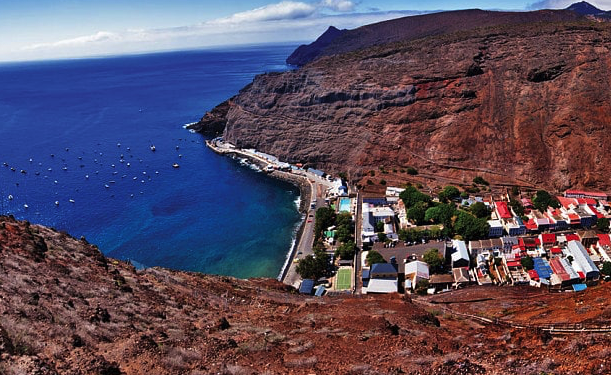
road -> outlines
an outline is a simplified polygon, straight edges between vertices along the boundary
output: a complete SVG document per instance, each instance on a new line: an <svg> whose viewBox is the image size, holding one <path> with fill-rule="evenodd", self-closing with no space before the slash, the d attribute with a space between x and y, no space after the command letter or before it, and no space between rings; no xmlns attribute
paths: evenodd
<svg viewBox="0 0 611 375"><path fill-rule="evenodd" d="M298 244L297 245L296 252L294 256L297 259L302 259L308 255L313 254L313 250L315 213L318 208L325 206L324 202L326 190L330 184L327 181L308 173L305 173L307 176L310 183L312 195L317 198L316 209L308 209L308 215ZM283 282L288 285L291 285L297 288L299 286L301 279L296 270L297 263L291 262L289 268Z"/></svg>
<svg viewBox="0 0 611 375"><path fill-rule="evenodd" d="M361 193L357 191L357 203L355 213L355 239L357 247L357 250L355 258L354 271L354 276L355 294L362 294L362 279L360 274L361 270L362 244L362 238L361 234L362 224L362 197Z"/></svg>

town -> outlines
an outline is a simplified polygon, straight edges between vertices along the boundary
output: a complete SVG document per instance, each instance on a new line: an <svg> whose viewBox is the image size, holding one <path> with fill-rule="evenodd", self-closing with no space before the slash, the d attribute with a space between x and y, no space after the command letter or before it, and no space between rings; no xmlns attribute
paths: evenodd
<svg viewBox="0 0 611 375"><path fill-rule="evenodd" d="M434 294L475 285L494 285L498 286L527 285L546 288L551 291L581 291L605 278L611 278L611 238L608 233L611 210L606 193L575 190L568 190L558 196L541 189L530 195L524 194L516 187L499 194L474 194L449 184L436 194L426 194L416 186L386 187L385 193L376 194L349 186L344 178L328 176L322 171L280 162L274 157L254 150L239 150L218 138L207 143L215 152L241 155L259 163L261 169L271 173L292 174L308 180L312 193L300 237L280 278L303 293L317 296L339 294L403 293ZM479 176L474 178L472 187L487 187L489 182Z"/></svg>

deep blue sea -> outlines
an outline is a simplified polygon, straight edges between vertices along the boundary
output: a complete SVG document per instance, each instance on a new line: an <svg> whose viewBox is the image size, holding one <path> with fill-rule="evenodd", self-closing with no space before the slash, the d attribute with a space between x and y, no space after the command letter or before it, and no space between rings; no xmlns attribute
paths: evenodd
<svg viewBox="0 0 611 375"><path fill-rule="evenodd" d="M295 228L301 218L295 203L300 192L291 185L267 177L229 158L218 156L205 147L203 136L183 130L183 125L199 120L206 111L235 94L259 73L286 70L285 59L294 49L293 44L189 51L89 59L0 64L0 212L65 231L76 237L84 236L110 257L130 259L145 265L243 277L277 277L290 248Z"/></svg>

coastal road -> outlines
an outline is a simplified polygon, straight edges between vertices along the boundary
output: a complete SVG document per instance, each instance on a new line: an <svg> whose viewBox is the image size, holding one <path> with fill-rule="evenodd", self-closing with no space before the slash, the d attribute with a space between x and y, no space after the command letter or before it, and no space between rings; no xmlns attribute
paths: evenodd
<svg viewBox="0 0 611 375"><path fill-rule="evenodd" d="M309 173L305 173L310 183L312 195L317 199L316 205L316 209L313 209L309 208L307 214L306 221L297 246L294 259L302 259L308 255L313 254L314 229L315 217L315 211L319 208L325 206L324 199L328 183L315 175ZM298 288L301 280L300 276L297 274L296 269L297 263L291 262L289 269L283 281L286 285L291 285Z"/></svg>

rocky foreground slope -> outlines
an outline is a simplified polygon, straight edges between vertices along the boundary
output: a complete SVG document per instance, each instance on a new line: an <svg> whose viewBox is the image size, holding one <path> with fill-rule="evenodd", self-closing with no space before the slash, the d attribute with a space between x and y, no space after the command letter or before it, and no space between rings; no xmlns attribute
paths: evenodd
<svg viewBox="0 0 611 375"><path fill-rule="evenodd" d="M611 341L608 335L585 333L563 336L553 336L534 329L516 329L503 325L488 325L456 315L440 306L458 306L455 310L524 323L550 321L592 322L609 321L608 286L598 287L578 296L550 295L539 290L478 288L444 296L445 300L409 299L398 295L380 296L311 298L297 295L294 290L273 280L246 280L173 271L157 268L137 271L131 265L102 256L96 247L54 230L0 216L0 373L5 374L338 374L469 374L610 373L609 349Z"/></svg>
<svg viewBox="0 0 611 375"><path fill-rule="evenodd" d="M233 98L204 116L194 128L205 133L214 130L239 147L253 147L291 162L300 162L332 172L347 172L354 181L383 165L390 172L412 165L424 174L467 185L478 174L495 183L554 188L583 187L611 190L611 81L611 23L592 21L565 10L531 13L526 23L504 23L504 13L486 12L486 17L497 20L479 28L451 28L453 32L424 37L410 33L410 16L402 21L403 29L396 30L391 43L377 44L376 24L364 29L373 44L350 52L322 57L296 70L260 75ZM482 17L481 11L437 13L435 21L444 25L444 14L453 22L468 25ZM398 38L401 30L407 30L405 39ZM345 32L338 40L352 34Z"/></svg>

